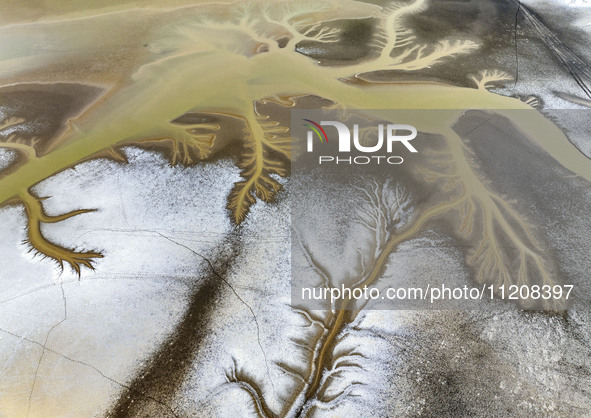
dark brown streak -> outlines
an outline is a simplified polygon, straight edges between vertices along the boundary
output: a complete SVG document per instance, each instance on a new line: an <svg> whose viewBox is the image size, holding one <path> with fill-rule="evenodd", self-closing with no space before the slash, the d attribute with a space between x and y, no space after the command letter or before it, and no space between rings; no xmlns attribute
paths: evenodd
<svg viewBox="0 0 591 418"><path fill-rule="evenodd" d="M210 321L215 311L216 302L225 284L221 279L228 271L232 260L238 252L237 237L229 237L227 241L231 243L231 249L228 253L221 256L215 261L216 270L210 260L204 258L207 262L209 272L195 282L189 304L184 315L177 325L175 330L162 344L159 349L151 357L146 366L139 371L136 377L129 385L107 416L111 417L150 416L169 417L178 415L170 410L154 409L150 403L140 402L148 394L160 404L168 404L184 381L190 371L194 357L199 351L204 338L207 334L207 325Z"/></svg>

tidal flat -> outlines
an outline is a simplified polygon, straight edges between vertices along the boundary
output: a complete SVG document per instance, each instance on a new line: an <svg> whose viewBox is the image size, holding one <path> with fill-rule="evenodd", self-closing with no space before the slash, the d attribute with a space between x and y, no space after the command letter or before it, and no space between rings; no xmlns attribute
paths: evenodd
<svg viewBox="0 0 591 418"><path fill-rule="evenodd" d="M445 1L225 1L105 2L91 6L62 1L24 3L0 0L0 252L0 416L224 417L229 416L299 417L498 416L583 416L591 409L590 302L591 176L589 30L591 11L583 1ZM484 289L485 298L401 298L301 300L302 289L374 288L383 296L390 289L432 292L440 287ZM404 145L401 129L391 129L381 140L399 142L379 148L378 124L412 126L417 134ZM330 120L351 129L350 152L340 149L341 135ZM320 155L332 156L332 164L319 164Z"/></svg>

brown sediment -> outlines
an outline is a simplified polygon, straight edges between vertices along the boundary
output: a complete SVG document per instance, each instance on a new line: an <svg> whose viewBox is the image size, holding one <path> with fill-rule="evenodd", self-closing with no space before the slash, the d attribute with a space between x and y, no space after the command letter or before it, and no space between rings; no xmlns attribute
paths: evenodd
<svg viewBox="0 0 591 418"><path fill-rule="evenodd" d="M340 308L336 313L328 326L326 336L322 336L316 343L317 345L318 354L315 359L311 374L308 378L308 382L305 386L305 393L304 397L294 396L294 402L301 402L294 415L295 416L301 416L308 401L314 399L319 389L322 376L329 365L331 356L337 342L338 337L346 325L356 318L352 313L353 306L355 302L350 299L346 299ZM377 281L382 273L385 266L390 255L398 244L410 238L415 236L425 223L440 213L448 210L454 208L456 201L445 203L438 207L426 211L413 222L410 227L392 237L380 253L369 274L356 288L363 288L363 286L369 286Z"/></svg>
<svg viewBox="0 0 591 418"><path fill-rule="evenodd" d="M273 121L259 112L255 103L251 112L246 116L245 141L244 146L246 150L239 159L238 166L242 169L241 174L244 180L236 183L228 198L227 208L231 211L235 223L239 224L244 221L251 207L258 198L265 202L272 202L281 188L281 184L270 176L276 174L283 177L287 176L289 171L291 152L291 138L285 134L290 131L287 126L283 126L278 122Z"/></svg>
<svg viewBox="0 0 591 418"><path fill-rule="evenodd" d="M438 181L446 192L448 199L427 206L420 214L413 217L408 226L397 230L384 246L367 276L351 289L374 285L381 276L389 257L402 242L417 236L424 227L432 221L441 220L443 216L458 220L454 233L476 243L467 255L467 263L474 269L476 281L497 286L514 284L521 285L553 285L558 283L552 262L545 253L534 229L505 196L496 192L487 184L482 172L477 169L471 151L451 127L443 131L447 146L445 150L431 151L430 158L439 169L435 171L424 168L419 172L431 181ZM358 316L356 301L347 299L329 319L325 332L321 333L313 345L315 353L308 377L301 393L292 396L292 403L287 410L292 412L294 416L301 416L306 413L309 401L318 400L323 377L330 369L334 350L344 329ZM560 313L565 307L566 300L552 300L538 304L538 308ZM490 121L491 115L484 114L485 121ZM497 123L502 123L502 117L497 116ZM476 221L478 215L481 222ZM535 307L525 306L530 309Z"/></svg>
<svg viewBox="0 0 591 418"><path fill-rule="evenodd" d="M186 311L168 338L162 342L159 349L151 355L144 366L139 368L134 379L130 383L106 416L113 417L151 416L170 417L183 417L183 411L176 411L172 404L176 394L191 371L193 358L199 354L204 337L209 334L208 325L217 307L216 303L225 287L230 286L226 280L230 267L240 248L240 237L233 234L225 240L227 244L217 257L209 259L189 249L196 262L203 266L203 275L195 280Z"/></svg>
<svg viewBox="0 0 591 418"><path fill-rule="evenodd" d="M77 215L94 211L85 209L76 210L60 215L53 216L47 215L44 210L40 199L28 192L20 194L18 200L24 204L28 220L27 227L27 238L26 243L30 246L30 250L57 262L62 270L64 267L64 262L69 264L76 273L80 275L82 265L93 270L93 261L98 258L102 258L102 253L95 251L82 251L62 246L51 242L45 238L41 230L41 223L57 223Z"/></svg>
<svg viewBox="0 0 591 418"><path fill-rule="evenodd" d="M53 142L58 140L67 127L67 121L80 115L87 106L99 97L101 89L88 85L64 83L36 84L18 84L0 88L0 110L3 120L0 129L0 146L17 149L29 146L34 152L26 151L28 158L44 155Z"/></svg>
<svg viewBox="0 0 591 418"><path fill-rule="evenodd" d="M484 90L462 89L434 85L410 86L379 86L380 90L370 87L366 89L342 83L339 79L348 75L376 70L383 65L385 54L376 60L350 66L333 68L316 66L309 59L291 51L287 47L273 52L259 54L249 59L226 51L207 52L207 58L189 55L167 57L162 62L150 63L136 72L137 83L127 86L118 86L97 108L85 113L76 123L75 128L56 150L31 164L26 164L1 180L0 202L13 197L20 191L103 150L116 145L163 138L172 138L177 141L194 141L189 132L169 123L194 107L212 108L214 112L236 114L246 119L251 133L244 136L244 140L251 149L252 175L236 186L234 196L230 198L229 205L237 222L242 220L256 193L264 199L273 194L275 187L272 180L257 190L256 179L263 179L265 133L252 107L255 100L261 97L272 97L282 90L316 94L348 107L367 108L404 108L509 107L527 108L515 100L494 95ZM408 71L418 66L436 63L446 54L452 55L465 52L469 45L447 44L420 58L420 62L408 63ZM459 114L450 112L443 120L431 123L425 130L429 132L450 124L450 119ZM570 151L563 150L557 155L564 154L560 161L568 166L578 163ZM197 82L187 83L187 78L193 76L195 65L203 70ZM233 97L218 91L216 85L240 93Z"/></svg>
<svg viewBox="0 0 591 418"><path fill-rule="evenodd" d="M179 139L171 138L150 138L143 140L137 140L127 143L121 146L138 146L144 149L157 151L163 154L173 166L179 164L187 166L193 165L203 161L210 161L214 158L220 158L225 151L229 156L235 154L234 150L227 149L236 142L244 128L244 121L240 116L211 112L188 112L170 122L187 132L190 136Z"/></svg>
<svg viewBox="0 0 591 418"><path fill-rule="evenodd" d="M77 253L58 248L43 238L39 226L44 221L42 204L30 195L29 189L41 181L90 158L103 157L124 160L116 149L124 145L145 144L166 150L172 163L192 164L209 157L215 150L218 121L197 119L196 129L185 124L196 120L181 117L185 113L210 111L214 114L237 116L247 123L241 139L243 152L238 161L243 180L236 183L227 201L234 224L241 224L257 199L272 201L281 186L271 175L287 176L290 151L286 128L267 119L255 106L260 98L314 94L350 109L434 108L447 110L428 122L409 112L406 122L425 132L445 133L454 172L427 172L440 182L450 181L450 198L427 208L389 240L377 258L370 273L358 286L374 284L381 275L389 256L401 242L417 235L428 222L448 212L457 211L462 219L460 233L471 236L477 233L480 240L471 260L478 272L479 280L487 282L489 269L506 284L509 279L506 253L500 251L499 231L518 251L518 280L527 280L532 265L545 282L552 283L543 255L537 250L531 228L505 199L489 189L475 173L461 139L450 127L466 108L528 109L527 105L510 98L497 96L486 91L487 77L475 78L478 90L424 83L376 84L362 75L384 70L417 71L475 50L477 46L473 41L441 41L432 45L416 43L402 23L405 17L418 13L426 7L425 0L416 0L398 8L385 8L379 13L380 36L376 38L376 57L339 67L320 66L295 51L300 42L332 43L338 40L330 30L311 31L295 18L316 16L315 11L285 9L290 15L276 17L273 22L267 9L254 7L255 18L276 28L268 33L258 33L254 24L227 11L222 20L213 15L201 21L179 16L176 21L163 26L155 42L163 42L162 50L138 55L145 59L135 72L134 60L125 61L126 74L118 74L111 90L72 124L72 129L58 139L24 145L34 147L36 155L0 179L0 205L17 198L28 208L30 243L42 253L59 261L68 261L77 271L81 265L90 266L91 259L100 256L97 252ZM134 409L133 399L158 388L163 403L167 402L186 375L188 365L199 345L217 287L196 291L187 314L170 340L171 348L163 347L154 361L132 385L125 399L116 406L114 414L125 414ZM500 110L547 152L573 173L591 181L589 162L570 145L558 129L537 112L516 116L505 110ZM348 301L337 312L316 344L317 353L302 393L295 395L293 407L299 415L308 401L318 393L324 371L329 363L340 333L352 318ZM237 39L236 49L224 49L222 29L228 39ZM60 31L60 23L44 22L44 30ZM482 213L481 231L475 231L475 213ZM48 137L59 133L57 125L42 132ZM357 77L365 80L358 84L341 82ZM254 54L253 45L267 45ZM84 71L92 67L93 59L88 59Z"/></svg>

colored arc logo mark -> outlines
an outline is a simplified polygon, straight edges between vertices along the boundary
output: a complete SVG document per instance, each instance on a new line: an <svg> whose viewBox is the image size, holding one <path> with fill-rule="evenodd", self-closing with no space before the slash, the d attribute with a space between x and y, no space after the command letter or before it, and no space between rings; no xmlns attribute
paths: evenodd
<svg viewBox="0 0 591 418"><path fill-rule="evenodd" d="M313 125L305 124L303 125L307 127L314 131L322 142L328 142L328 139L326 133L322 127L320 125L313 121L308 119L302 119L304 120L312 124Z"/></svg>

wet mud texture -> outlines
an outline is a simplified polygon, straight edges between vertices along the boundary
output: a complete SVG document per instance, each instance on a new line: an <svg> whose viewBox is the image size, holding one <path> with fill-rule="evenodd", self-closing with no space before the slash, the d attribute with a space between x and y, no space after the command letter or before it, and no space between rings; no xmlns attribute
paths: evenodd
<svg viewBox="0 0 591 418"><path fill-rule="evenodd" d="M0 141L7 140L11 138L21 140L35 148L38 156L44 155L67 126L67 121L75 117L87 106L101 94L101 89L87 85L77 84L57 83L53 84L25 84L5 87L0 89L0 121L6 121L11 119L15 121L0 130Z"/></svg>
<svg viewBox="0 0 591 418"><path fill-rule="evenodd" d="M217 303L224 292L232 288L225 278L240 248L239 238L234 237L227 240L227 249L216 259L205 258L195 253L196 262L204 265L203 271L206 275L195 280L194 289L185 313L172 334L160 344L160 348L146 361L146 365L139 369L135 377L106 416L115 418L156 416L161 417L180 417L171 404L177 392L193 366L192 361L199 351L202 340L209 332L208 325L217 308Z"/></svg>

